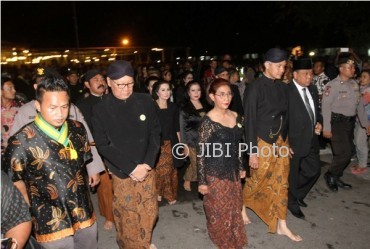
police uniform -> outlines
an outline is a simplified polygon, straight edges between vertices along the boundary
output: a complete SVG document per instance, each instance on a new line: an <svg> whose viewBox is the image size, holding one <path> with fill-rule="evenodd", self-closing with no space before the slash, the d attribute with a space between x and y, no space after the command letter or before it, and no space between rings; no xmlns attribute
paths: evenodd
<svg viewBox="0 0 370 249"><path fill-rule="evenodd" d="M333 152L333 159L328 171L324 176L329 187L332 191L336 191L338 186L349 189L351 185L343 183L339 178L343 175L343 171L350 162L355 120L356 114L356 109L360 98L359 87L355 80L352 79L344 80L343 81L339 75L334 79L327 83L323 96L322 105L322 111L324 124L323 129L324 132L331 131L332 133L331 143ZM350 65L354 64L354 61L350 60L346 60L343 64L345 63Z"/></svg>

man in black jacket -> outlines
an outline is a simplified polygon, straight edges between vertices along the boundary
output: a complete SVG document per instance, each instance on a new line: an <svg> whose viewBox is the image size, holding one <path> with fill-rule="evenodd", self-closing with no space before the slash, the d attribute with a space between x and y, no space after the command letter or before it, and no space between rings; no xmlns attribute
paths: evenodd
<svg viewBox="0 0 370 249"><path fill-rule="evenodd" d="M113 202L113 211L117 232L117 242L120 248L156 248L150 244L154 226L158 213L157 193L155 183L155 173L151 171L155 164L160 147L160 124L155 109L154 102L149 94L133 93L134 83L134 70L128 61L116 61L107 68L107 82L113 93L106 96L101 102L94 106L92 119L94 139L99 152L106 160L106 164L112 173L114 197Z"/></svg>
<svg viewBox="0 0 370 249"><path fill-rule="evenodd" d="M79 100L76 104L83 114L88 125L90 130L93 130L91 118L92 118L92 114L93 106L101 102L103 98L106 89L106 85L105 80L100 70L96 69L92 69L87 71L84 77L84 84L87 89L89 89L89 95L85 98ZM99 210L101 215L105 217L104 229L109 230L114 227L114 221L112 209L112 204L113 194L112 183L110 175L107 169L100 173L100 183L97 187L98 201ZM93 143L90 145L95 146L95 144Z"/></svg>
<svg viewBox="0 0 370 249"><path fill-rule="evenodd" d="M289 128L288 132L289 140L292 152L292 156L290 164L288 203L288 208L293 215L298 218L304 218L304 215L300 208L308 206L303 200L306 196L320 175L321 170L320 165L318 136L322 129L322 119L318 109L319 103L318 94L316 86L310 84L313 76L311 60L303 58L293 61L293 80L289 85Z"/></svg>

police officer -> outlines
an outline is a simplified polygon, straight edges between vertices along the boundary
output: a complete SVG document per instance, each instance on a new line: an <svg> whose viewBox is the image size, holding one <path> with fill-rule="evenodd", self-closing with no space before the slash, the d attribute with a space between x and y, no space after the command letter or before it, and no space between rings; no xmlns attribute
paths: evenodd
<svg viewBox="0 0 370 249"><path fill-rule="evenodd" d="M335 193L339 187L345 189L352 189L351 185L344 182L339 178L343 176L343 171L350 162L351 154L351 148L353 139L356 110L359 100L359 86L353 78L355 71L355 62L348 58L342 58L338 61L339 71L339 75L334 79L327 83L323 97L322 104L322 110L324 123L323 132L323 136L331 140L333 155L333 159L328 171L324 175L328 188Z"/></svg>

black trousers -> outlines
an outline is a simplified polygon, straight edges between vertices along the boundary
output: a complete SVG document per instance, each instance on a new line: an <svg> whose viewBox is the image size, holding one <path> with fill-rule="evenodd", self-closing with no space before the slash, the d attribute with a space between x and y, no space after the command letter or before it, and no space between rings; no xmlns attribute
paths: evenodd
<svg viewBox="0 0 370 249"><path fill-rule="evenodd" d="M321 173L321 169L319 153L317 149L315 151L312 146L309 155L302 157L293 155L290 162L289 185L288 205L298 205L295 200L299 199L303 200L309 192L312 187L319 177Z"/></svg>
<svg viewBox="0 0 370 249"><path fill-rule="evenodd" d="M332 135L331 142L333 154L333 159L328 171L334 176L339 177L343 176L343 172L348 165L350 161L352 153L351 152L354 135L354 124L355 124L354 120L344 121L342 121L334 122L333 121L331 125L332 129Z"/></svg>

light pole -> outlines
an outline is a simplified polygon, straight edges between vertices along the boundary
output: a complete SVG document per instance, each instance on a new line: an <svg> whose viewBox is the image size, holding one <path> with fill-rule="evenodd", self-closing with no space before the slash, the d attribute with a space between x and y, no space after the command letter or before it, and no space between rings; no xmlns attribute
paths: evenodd
<svg viewBox="0 0 370 249"><path fill-rule="evenodd" d="M121 59L125 59L123 58L125 53L125 48L128 48L130 43L130 40L126 37L125 37L121 40L121 44L123 45L123 55L121 55Z"/></svg>

